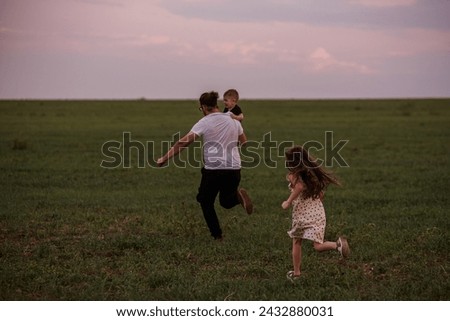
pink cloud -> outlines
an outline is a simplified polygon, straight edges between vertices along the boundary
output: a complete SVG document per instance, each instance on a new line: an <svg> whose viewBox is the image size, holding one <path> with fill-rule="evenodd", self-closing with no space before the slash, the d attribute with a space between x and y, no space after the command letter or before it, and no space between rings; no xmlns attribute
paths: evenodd
<svg viewBox="0 0 450 321"><path fill-rule="evenodd" d="M422 29L410 29L408 30L403 30L391 35L392 39L390 41L389 45L386 49L388 55L397 56L414 56L426 54L444 54L450 52L450 42L447 40L450 39L450 31L441 31Z"/></svg>
<svg viewBox="0 0 450 321"><path fill-rule="evenodd" d="M354 62L339 60L332 56L327 50L322 47L318 47L309 56L309 60L312 65L313 70L317 72L334 71L338 69L346 71L356 72L362 74L372 74L376 71L365 65Z"/></svg>
<svg viewBox="0 0 450 321"><path fill-rule="evenodd" d="M172 82L178 79L189 79L188 83L180 81L180 88L188 92L197 90L189 87L210 84L211 78L203 76L214 74L218 85L240 81L242 85L258 88L255 84L265 82L270 89L280 85L275 79L282 79L289 73L293 78L288 82L294 84L299 75L312 75L326 82L332 79L361 79L360 75L371 75L370 79L380 79L394 73L396 65L401 65L400 76L405 68L414 72L416 62L430 61L445 56L450 52L450 31L443 29L422 28L406 24L400 28L383 27L363 28L351 23L338 23L297 19L270 21L258 19L224 19L220 14L208 15L204 12L192 14L169 9L185 4L185 9L193 10L193 4L208 3L212 12L217 13L221 4L226 5L230 0L180 0L176 1L146 0L65 0L38 0L31 7L28 0L1 0L7 3L0 11L0 68L4 80L0 87L8 85L8 77L17 76L18 81L29 80L18 76L28 73L25 67L30 64L54 71L55 75L68 67L66 61L74 62L81 74L103 79L103 75L98 74L99 65L105 64L104 69L113 70L118 67L124 74L130 73L132 79L142 71L142 80L130 87L131 92L135 92L140 84L154 84L155 88L162 86L161 77L154 76L159 69L161 76L172 75L166 70L175 70L178 76L168 81L168 88L173 88ZM351 9L348 14L361 11L365 20L365 14L393 10L402 18L401 11L414 9L415 0L345 0L345 4L334 2L330 6ZM283 3L296 4L295 0L270 1L260 2L275 11ZM429 70L430 75L442 73L448 65L437 60L435 70ZM52 90L53 78L49 80L48 90ZM394 7L380 10L376 7ZM231 12L234 8L222 7ZM416 76L422 78L423 71ZM55 79L56 84L64 83ZM17 90L10 85L9 90ZM429 16L430 22L435 17Z"/></svg>
<svg viewBox="0 0 450 321"><path fill-rule="evenodd" d="M413 5L417 3L417 0L349 0L350 3L355 4L371 7L394 7L405 6L409 6Z"/></svg>
<svg viewBox="0 0 450 321"><path fill-rule="evenodd" d="M264 56L268 54L273 54L274 50L272 47L273 43L271 41L259 42L244 42L246 41L232 42L228 41L226 42L212 42L208 44L208 48L211 54L219 56L223 59L226 59L228 62L236 64L256 64L260 63Z"/></svg>
<svg viewBox="0 0 450 321"><path fill-rule="evenodd" d="M171 41L170 37L163 35L150 35L144 34L142 35L135 36L131 39L134 39L130 42L134 45L141 46L145 46L162 45L167 44Z"/></svg>

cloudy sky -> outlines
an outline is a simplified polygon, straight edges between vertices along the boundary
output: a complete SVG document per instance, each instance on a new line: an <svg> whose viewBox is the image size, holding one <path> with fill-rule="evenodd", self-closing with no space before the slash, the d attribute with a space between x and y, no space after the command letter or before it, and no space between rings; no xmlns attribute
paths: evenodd
<svg viewBox="0 0 450 321"><path fill-rule="evenodd" d="M167 98L197 98L202 92L213 89L222 94L228 88L237 88L243 98L343 98L450 97L450 0L146 0L0 0L0 98L102 99Z"/></svg>

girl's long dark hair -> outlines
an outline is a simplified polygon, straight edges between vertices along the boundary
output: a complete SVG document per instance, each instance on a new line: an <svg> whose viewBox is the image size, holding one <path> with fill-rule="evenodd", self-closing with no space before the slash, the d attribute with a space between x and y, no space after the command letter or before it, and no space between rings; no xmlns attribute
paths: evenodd
<svg viewBox="0 0 450 321"><path fill-rule="evenodd" d="M286 167L297 179L300 178L307 187L303 193L303 198L311 198L315 199L320 197L322 193L329 184L341 185L339 181L335 175L321 167L318 161L310 155L306 149L301 146L294 146L285 152L286 162Z"/></svg>

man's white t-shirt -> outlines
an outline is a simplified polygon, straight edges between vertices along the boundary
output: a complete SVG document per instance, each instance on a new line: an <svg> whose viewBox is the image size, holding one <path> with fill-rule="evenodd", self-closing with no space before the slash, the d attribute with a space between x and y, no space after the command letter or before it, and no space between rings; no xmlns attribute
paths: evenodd
<svg viewBox="0 0 450 321"><path fill-rule="evenodd" d="M201 119L192 127L191 132L203 137L203 156L205 169L241 169L241 160L238 148L238 136L244 133L240 122L231 118L227 113L216 112L206 115Z"/></svg>

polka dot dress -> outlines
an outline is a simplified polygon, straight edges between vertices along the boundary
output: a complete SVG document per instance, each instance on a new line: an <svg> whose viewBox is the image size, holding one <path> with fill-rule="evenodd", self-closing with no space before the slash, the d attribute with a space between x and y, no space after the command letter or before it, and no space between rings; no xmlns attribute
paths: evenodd
<svg viewBox="0 0 450 321"><path fill-rule="evenodd" d="M311 198L303 199L301 194L298 198L293 201L292 222L292 228L288 231L288 235L292 238L298 238L311 240L318 243L324 243L324 235L326 223L326 219L325 212L322 201L321 202L320 198L314 199Z"/></svg>

